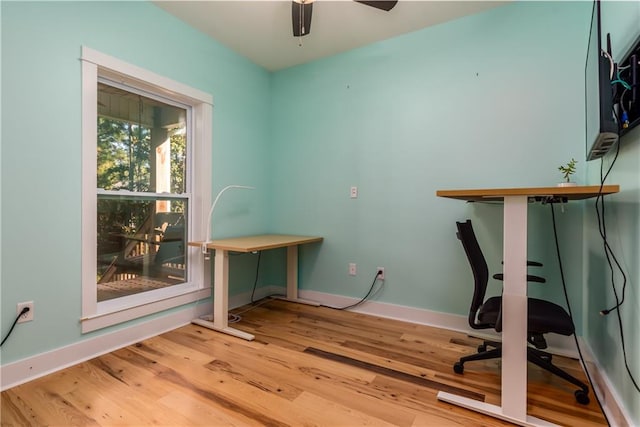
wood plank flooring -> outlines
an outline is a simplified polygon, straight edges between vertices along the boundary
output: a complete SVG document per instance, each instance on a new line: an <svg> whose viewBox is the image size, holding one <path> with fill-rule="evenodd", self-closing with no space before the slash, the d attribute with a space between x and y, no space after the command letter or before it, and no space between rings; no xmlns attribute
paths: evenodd
<svg viewBox="0 0 640 427"><path fill-rule="evenodd" d="M480 341L460 333L355 313L270 300L242 314L242 320L233 326L256 335L256 341L248 342L194 325L189 325L13 388L1 394L1 426L8 426L299 426L501 426L510 424L436 400L436 393L441 389L498 405L500 400L500 360L466 363L464 375L455 374L451 366L460 356L474 352ZM572 386L529 363L528 414L562 425L599 426L606 423L594 399L586 406L576 404ZM577 361L554 356L554 362L581 378L585 378Z"/></svg>

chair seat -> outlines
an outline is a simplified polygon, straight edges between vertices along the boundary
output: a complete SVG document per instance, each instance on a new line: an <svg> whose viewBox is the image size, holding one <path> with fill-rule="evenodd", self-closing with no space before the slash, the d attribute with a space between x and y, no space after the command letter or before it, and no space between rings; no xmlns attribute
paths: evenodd
<svg viewBox="0 0 640 427"><path fill-rule="evenodd" d="M569 315L562 307L551 302L533 298L528 298L528 332L535 334L555 333L568 336L573 334L575 329L572 321ZM485 301L478 313L478 320L483 323L488 323L497 325L502 297L491 297ZM495 328L499 331L502 328Z"/></svg>

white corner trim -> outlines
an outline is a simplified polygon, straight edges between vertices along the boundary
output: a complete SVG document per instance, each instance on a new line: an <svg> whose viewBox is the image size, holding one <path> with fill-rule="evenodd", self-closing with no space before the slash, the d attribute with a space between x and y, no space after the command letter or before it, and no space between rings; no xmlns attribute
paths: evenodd
<svg viewBox="0 0 640 427"><path fill-rule="evenodd" d="M200 303L191 305L177 312L129 327L83 340L79 342L0 366L0 387L2 391L96 357L177 328L187 324L193 319L210 312L212 306L208 303Z"/></svg>
<svg viewBox="0 0 640 427"><path fill-rule="evenodd" d="M579 338L581 348L592 381L593 391L598 396L604 412L611 426L616 427L628 427L637 425L637 422L634 423L630 413L626 407L605 371L597 361L590 346L581 338Z"/></svg>

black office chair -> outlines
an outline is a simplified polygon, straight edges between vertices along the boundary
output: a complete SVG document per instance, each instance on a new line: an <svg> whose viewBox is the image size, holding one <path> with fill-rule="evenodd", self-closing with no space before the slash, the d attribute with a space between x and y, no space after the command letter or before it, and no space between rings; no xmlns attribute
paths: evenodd
<svg viewBox="0 0 640 427"><path fill-rule="evenodd" d="M553 303L538 299L528 298L528 337L527 360L579 387L574 394L578 403L585 405L589 403L588 386L576 378L551 363L552 354L542 351L547 345L543 334L554 333L569 336L576 332L571 318L563 308ZM470 326L474 329L483 329L494 328L498 333L502 331L501 309L502 297L496 296L485 299L489 273L485 259L478 243L470 219L465 222L457 222L458 238L462 243L474 276L474 291L468 318ZM501 357L501 344L493 341L486 341L478 347L478 353L460 358L458 362L454 364L454 371L459 374L463 373L465 361L484 360ZM526 279L531 282L546 282L543 278L529 274ZM539 263L528 261L528 266L543 266ZM494 279L503 280L503 274L495 274Z"/></svg>

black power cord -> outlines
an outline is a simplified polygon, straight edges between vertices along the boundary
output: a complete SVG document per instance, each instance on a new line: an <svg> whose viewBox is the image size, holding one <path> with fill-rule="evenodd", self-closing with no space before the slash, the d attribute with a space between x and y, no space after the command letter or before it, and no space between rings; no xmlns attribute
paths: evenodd
<svg viewBox="0 0 640 427"><path fill-rule="evenodd" d="M563 290L568 312L573 324L573 316L568 295L562 262L556 223L555 212L553 203L549 203L551 210L553 228L556 251ZM611 425L605 412L601 402L598 396L595 392L594 384L583 356L575 331L574 331L573 336L576 347L578 351L579 357L589 382L593 391L593 394L609 427Z"/></svg>
<svg viewBox="0 0 640 427"><path fill-rule="evenodd" d="M600 177L600 190L596 202L596 211L598 220L599 230L603 243L606 257L611 274L611 285L614 295L616 303L612 308L601 310L600 314L605 316L614 311L616 312L616 317L619 329L620 338L624 364L628 375L636 391L640 392L640 386L631 371L628 362L624 333L624 329L620 312L620 308L624 301L627 282L627 277L618 260L608 242L606 226L604 196L603 198L602 189L607 178L614 166L619 154L620 147L620 143L618 142L615 155L606 173L603 173L604 169L604 162L601 158ZM622 295L620 299L615 285L615 272L613 267L612 260L623 279L622 290Z"/></svg>
<svg viewBox="0 0 640 427"><path fill-rule="evenodd" d="M251 303L253 304L255 303L254 296L257 285L259 275L259 271L261 256L262 251L258 251L258 257L256 267L255 277L252 291L251 296Z"/></svg>
<svg viewBox="0 0 640 427"><path fill-rule="evenodd" d="M605 254L611 273L611 283L616 302L616 305L608 309L604 309L600 311L600 315L608 315L611 311L616 310L621 306L624 301L627 281L627 277L622 268L608 242L607 235L605 217L605 207L604 198L602 193L602 189L606 180L617 160L620 147L618 142L614 158L605 175L603 173L603 160L601 160L600 171L600 187L598 195L596 199L595 205L599 228L599 232L603 241ZM622 293L622 298L619 298L615 284L615 272L612 263L612 259L623 278Z"/></svg>
<svg viewBox="0 0 640 427"><path fill-rule="evenodd" d="M251 307L236 313L228 313L228 319L229 323L236 323L241 321L243 319L240 315L252 310L268 302L270 298L281 294L275 294L269 295L264 297L259 300L254 299L258 281L259 275L259 271L262 251L257 251L257 258L254 282L251 295Z"/></svg>
<svg viewBox="0 0 640 427"><path fill-rule="evenodd" d="M257 260L255 274L254 282L251 295L251 304L256 304L262 300L263 300L276 296L285 296L282 294L273 294L265 296L258 300L255 300L255 293L257 286L259 275L260 262L261 258L262 251L257 251L257 256L258 254Z"/></svg>
<svg viewBox="0 0 640 427"><path fill-rule="evenodd" d="M265 302L259 304L254 299L255 291L256 291L259 274L259 270L262 251L257 251L257 260L254 281L250 301L253 306L250 308L237 313L228 313L228 323L236 323L242 320L242 317L239 315L256 308ZM266 297L262 299L266 301ZM238 255L245 255L243 253Z"/></svg>
<svg viewBox="0 0 640 427"><path fill-rule="evenodd" d="M343 307L336 307L324 305L321 305L321 306L337 310L346 310L357 306L361 304L366 301L368 297L372 294L373 290L378 279L383 273L382 269L377 271L370 288L366 295L360 300L357 302L353 304Z"/></svg>
<svg viewBox="0 0 640 427"><path fill-rule="evenodd" d="M12 325L9 331L5 337L0 344L0 348L2 346L9 337L21 316L22 316L30 311L30 307L24 307L21 311L17 316Z"/></svg>

